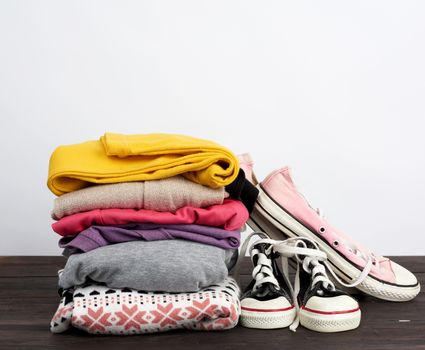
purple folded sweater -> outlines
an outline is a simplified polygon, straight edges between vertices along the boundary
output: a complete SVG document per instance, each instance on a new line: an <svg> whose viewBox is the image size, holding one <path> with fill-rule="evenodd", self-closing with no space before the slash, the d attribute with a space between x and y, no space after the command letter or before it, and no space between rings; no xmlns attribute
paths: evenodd
<svg viewBox="0 0 425 350"><path fill-rule="evenodd" d="M130 223L125 225L113 226L92 226L75 236L67 236L60 239L59 246L66 249L67 254L86 252L104 246L119 243L140 240L150 241L174 239L183 239L219 247L225 249L237 249L240 244L240 232L221 229L216 227L190 224L166 225L151 223Z"/></svg>

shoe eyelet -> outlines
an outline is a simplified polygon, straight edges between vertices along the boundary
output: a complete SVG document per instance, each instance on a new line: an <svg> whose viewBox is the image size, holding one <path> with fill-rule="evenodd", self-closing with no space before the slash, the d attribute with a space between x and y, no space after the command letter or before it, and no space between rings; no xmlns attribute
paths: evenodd
<svg viewBox="0 0 425 350"><path fill-rule="evenodd" d="M335 247L339 246L339 241L338 240L334 240L332 243Z"/></svg>
<svg viewBox="0 0 425 350"><path fill-rule="evenodd" d="M324 233L326 229L325 230L325 226L324 228L323 226L319 228L319 231L322 235Z"/></svg>

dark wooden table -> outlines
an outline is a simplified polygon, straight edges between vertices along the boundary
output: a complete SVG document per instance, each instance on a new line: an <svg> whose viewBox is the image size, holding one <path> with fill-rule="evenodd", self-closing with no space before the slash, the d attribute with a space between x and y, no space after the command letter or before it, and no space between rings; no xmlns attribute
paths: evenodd
<svg viewBox="0 0 425 350"><path fill-rule="evenodd" d="M49 322L58 305L59 299L56 289L57 281L57 270L63 267L64 257L0 257L0 349L100 349L119 348L124 350L133 349L213 349L217 350L230 349L277 349L281 350L310 349L425 349L425 295L423 290L414 301L403 303L395 303L382 301L369 297L361 297L362 320L359 328L353 331L333 334L322 334L310 331L300 326L295 334L288 329L272 330L256 330L239 327L225 332L210 332L176 331L160 334L121 337L117 336L92 336L76 330L65 334L51 334L49 330ZM422 285L425 285L425 257L394 257L393 259L405 266L415 273ZM248 260L243 269L242 283L246 284L249 280L250 267Z"/></svg>

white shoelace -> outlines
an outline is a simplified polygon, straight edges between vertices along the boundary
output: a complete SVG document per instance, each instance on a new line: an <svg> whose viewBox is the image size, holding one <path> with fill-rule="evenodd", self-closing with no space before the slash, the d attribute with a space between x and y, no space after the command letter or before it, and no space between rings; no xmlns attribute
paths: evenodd
<svg viewBox="0 0 425 350"><path fill-rule="evenodd" d="M252 276L255 281L253 288L254 291L256 291L260 288L262 284L266 283L270 283L279 288L279 284L276 278L273 273L272 263L271 259L266 256L265 254L254 248L255 249L251 249L250 255L252 260L257 256L257 262L252 272Z"/></svg>
<svg viewBox="0 0 425 350"><path fill-rule="evenodd" d="M284 241L277 241L272 246L273 251L278 252L280 255L282 266L282 270L287 280L289 280L288 269L288 258L294 258L297 264L296 269L294 285L289 284L293 297L293 303L296 309L296 317L290 326L290 330L295 332L299 324L299 313L300 307L298 301L298 296L300 289L300 268L310 274L312 279L312 286L315 286L317 283L322 282L323 287L332 290L336 290L334 285L327 276L325 266L327 266L322 264L326 261L327 257L325 252L321 251L315 242L309 239L295 237L297 238L290 238ZM306 243L310 243L315 248L308 248Z"/></svg>
<svg viewBox="0 0 425 350"><path fill-rule="evenodd" d="M369 252L365 252L361 250L353 243L341 238L338 239L338 244L345 246L353 253L359 257L366 262L365 266L357 278L354 279L351 283L347 283L341 280L336 274L333 270L328 262L326 260L324 263L328 269L335 280L341 285L349 288L354 287L358 285L363 282L370 272L374 265L379 271L379 263L376 258L374 254ZM325 216L323 212L320 208L314 208L307 199L301 192L298 192L304 199L311 209L313 209L321 219L325 219Z"/></svg>
<svg viewBox="0 0 425 350"><path fill-rule="evenodd" d="M270 259L253 247L256 245L263 243L270 245L265 254L269 254L273 252L278 252L280 256L282 268L282 272L288 282L288 286L290 290L296 312L296 317L290 326L290 330L295 332L299 324L299 309L298 296L300 289L300 266L312 276L312 285L322 282L323 287L331 290L335 290L335 286L329 279L326 273L325 265L321 264L326 262L327 256L323 251L320 251L316 243L306 238L291 238L281 241L270 239L264 232L253 232L247 237L242 246L239 257L234 270L234 277L239 283L240 266L245 254L250 241L253 236L259 236L261 239L257 241L251 246L250 251L251 257L257 254L258 258L257 264L253 271L252 275L255 280L254 288L258 288L263 283L268 282L272 283L278 287L279 285L273 273ZM293 287L289 281L288 261L289 258L294 258L297 264L294 285ZM265 260L261 260L264 265L260 265L260 259L265 256ZM314 248L308 248L307 243L312 244Z"/></svg>
<svg viewBox="0 0 425 350"><path fill-rule="evenodd" d="M240 270L243 259L244 260L250 241L252 237L257 236L263 239L267 239L269 237L264 233L259 231L257 232L253 232L247 236L247 237L242 245L240 249L239 256L234 268L233 272L233 276L235 280L239 283L240 283ZM251 253L254 247L254 243L250 248L250 255L252 261L253 257ZM253 270L252 275L254 279L256 279L255 275ZM269 267L271 272L271 264ZM273 276L273 273L270 274ZM262 261L264 262L264 258ZM268 266L268 264L265 265Z"/></svg>
<svg viewBox="0 0 425 350"><path fill-rule="evenodd" d="M373 254L369 253L364 253L358 250L355 246L350 243L343 241L345 240L340 240L341 244L345 244L352 252L362 258L366 262L365 266L357 278L354 279L351 283L347 283L340 279L336 273L333 270L329 263L330 262L325 261L324 263L328 269L335 280L341 285L349 288L354 287L358 285L363 282L370 272L374 263L379 270L379 264L376 260L376 258ZM351 245L354 248L350 248Z"/></svg>

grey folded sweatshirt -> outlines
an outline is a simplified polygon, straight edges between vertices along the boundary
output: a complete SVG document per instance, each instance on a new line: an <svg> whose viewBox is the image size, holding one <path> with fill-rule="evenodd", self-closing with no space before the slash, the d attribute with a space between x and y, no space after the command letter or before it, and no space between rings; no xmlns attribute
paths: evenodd
<svg viewBox="0 0 425 350"><path fill-rule="evenodd" d="M237 257L237 250L227 250L213 246L184 240L174 240L170 241L138 241L122 243L98 248L86 253L72 255L68 260L59 278L59 287L66 288L81 285L90 280L103 283L112 288L128 288L147 291L182 292L197 291L210 285L222 282L228 276L228 270L232 265Z"/></svg>
<svg viewBox="0 0 425 350"><path fill-rule="evenodd" d="M97 209L119 208L124 209L145 209L174 212L178 209L185 206L204 207L223 203L224 198L229 197L223 187L214 189L193 182L181 176L176 176L159 180L140 182L127 182L114 184L96 185L62 195L56 198L54 202L54 207L51 214L52 218L57 220L63 217L77 213Z"/></svg>

